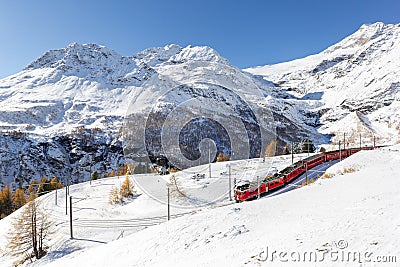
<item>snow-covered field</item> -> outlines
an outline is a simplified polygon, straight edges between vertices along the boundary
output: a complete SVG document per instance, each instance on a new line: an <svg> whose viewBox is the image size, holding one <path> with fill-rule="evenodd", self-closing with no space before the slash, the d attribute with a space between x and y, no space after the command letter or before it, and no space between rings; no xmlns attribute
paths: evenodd
<svg viewBox="0 0 400 267"><path fill-rule="evenodd" d="M329 179L321 179L309 186L280 195L255 201L218 207L214 205L158 225L153 226L129 235L129 230L116 241L123 229L117 225L103 229L81 228L77 225L74 240L68 240L68 228L61 223L66 220L64 205L54 206L54 196L47 195L46 208L51 209L54 217L59 218L58 233L53 242L52 251L48 256L32 265L38 266L214 266L310 266L397 266L396 263L388 263L376 262L390 259L400 261L399 255L400 219L398 212L400 208L400 182L397 168L400 161L400 145L373 151L362 151L328 169L327 173L334 175ZM167 207L144 194L125 205L114 207L107 203L108 192L113 184L118 184L122 177L97 181L91 185L83 184L71 187L71 195L78 197L88 197L75 205L78 209L74 213L77 219L89 218L93 221L98 220L147 217L165 215ZM8 227L9 218L0 221L2 233ZM172 207L172 213L176 214L190 211L187 209ZM0 266L9 266L10 260L3 257L0 261ZM344 173L352 167L357 171L350 173ZM219 204L228 203L227 198ZM284 158L278 163L284 165ZM217 167L212 176L218 172ZM311 254L312 262L308 260ZM291 160L287 157L286 162Z"/></svg>
<svg viewBox="0 0 400 267"><path fill-rule="evenodd" d="M117 204L113 205L108 202L111 189L121 185L125 177L116 177L97 180L91 183L87 182L70 186L70 194L73 200L73 221L74 239L70 241L69 217L66 213L65 199L65 189L57 191L57 204L55 198L55 191L41 197L44 208L48 211L55 223L56 234L50 243L52 252L37 264L56 259L75 251L80 254L88 248L104 244L122 238L151 226L167 221L167 194L166 183L170 181L170 175L161 176L157 174L145 174L131 176L137 190L137 196L123 204ZM179 187L189 198L182 197L171 191L171 214L173 218L200 210L232 203L228 196L229 180L227 162L211 163L211 178L208 177L209 173L208 165L197 166L175 174L179 183ZM231 161L231 178L239 180L257 175L263 177L272 169L282 169L292 162L290 155L274 157L263 159ZM5 235L10 228L11 218L18 215L19 210L12 215L0 221L0 250L7 243ZM0 260L0 266L10 266L13 260L3 256ZM203 179L191 179L197 172L206 174ZM307 157L307 154L295 155L294 161Z"/></svg>

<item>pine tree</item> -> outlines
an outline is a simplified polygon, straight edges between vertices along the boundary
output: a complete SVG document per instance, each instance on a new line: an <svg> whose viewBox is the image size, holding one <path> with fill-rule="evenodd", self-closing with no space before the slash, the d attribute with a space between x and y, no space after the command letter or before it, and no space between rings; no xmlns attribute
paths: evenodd
<svg viewBox="0 0 400 267"><path fill-rule="evenodd" d="M48 217L41 206L39 201L34 194L32 194L20 215L15 220L12 224L13 228L7 235L8 240L7 249L13 254L11 255L19 260L14 264L20 264L34 257L38 260L46 254L46 243L53 232L52 227L53 224Z"/></svg>
<svg viewBox="0 0 400 267"><path fill-rule="evenodd" d="M93 172L91 176L91 180L97 180L99 177L99 175L97 171Z"/></svg>

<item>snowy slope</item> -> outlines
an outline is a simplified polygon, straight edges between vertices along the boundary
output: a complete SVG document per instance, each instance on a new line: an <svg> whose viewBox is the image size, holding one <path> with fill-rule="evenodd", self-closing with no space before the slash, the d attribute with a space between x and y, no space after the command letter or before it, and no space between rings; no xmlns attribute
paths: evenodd
<svg viewBox="0 0 400 267"><path fill-rule="evenodd" d="M306 261L296 262L297 266L356 266L377 266L377 256L396 256L398 261L400 226L398 211L400 207L400 184L397 173L397 169L400 158L399 146L373 151L363 151L345 160L326 171L336 175L329 179L321 179L309 186L275 197L202 211L147 229L121 239L88 250L83 253L76 252L54 261L45 266L130 266L289 266L295 264L297 253L315 253L318 263ZM356 261L343 259L342 253L361 256ZM355 168L357 172L343 174L344 169ZM396 263L382 264L378 266L395 266ZM272 262L271 257L272 251L277 251Z"/></svg>
<svg viewBox="0 0 400 267"><path fill-rule="evenodd" d="M69 216L65 212L65 191L60 189L57 193L57 205L55 201L55 191L41 197L42 205L55 223L55 229L56 235L50 240L51 253L40 261L37 265L60 258L73 252L83 253L89 248L108 243L114 240L122 238L151 226L157 225L167 220L167 203L166 185L171 175L162 176L154 174L142 174L131 176L137 192L134 198L122 204L113 205L108 202L111 189L120 186L125 177L116 177L97 180L91 183L87 182L70 186L70 194L73 198L74 240L70 240L69 223ZM187 198L183 198L171 191L171 213L173 218L182 215L223 205L232 204L228 197L228 190L229 186L226 162L211 163L211 170L212 178L207 177L196 181L192 179L193 175L199 173L208 173L208 165L201 165L175 174L178 178L181 190L186 194ZM263 163L261 159L231 161L232 180L250 179L256 175L263 177L272 169L284 169L291 161L291 156L268 157ZM7 242L6 235L11 226L12 218L18 216L20 209L11 215L0 221L0 253ZM0 259L0 266L11 266L13 259L3 255ZM299 154L294 156L296 161L306 157L307 154ZM248 173L257 170L257 173Z"/></svg>
<svg viewBox="0 0 400 267"><path fill-rule="evenodd" d="M271 81L300 98L313 98L320 101L321 125L320 133L339 133L364 128L362 132L365 135L375 135L392 142L398 140L400 125L400 99L399 86L400 82L398 74L400 70L400 24L386 24L380 22L361 26L359 30L341 41L318 54L289 62L246 69L250 73L261 76L265 79ZM364 120L358 120L351 126L345 123L350 117L354 117L357 112L364 115Z"/></svg>

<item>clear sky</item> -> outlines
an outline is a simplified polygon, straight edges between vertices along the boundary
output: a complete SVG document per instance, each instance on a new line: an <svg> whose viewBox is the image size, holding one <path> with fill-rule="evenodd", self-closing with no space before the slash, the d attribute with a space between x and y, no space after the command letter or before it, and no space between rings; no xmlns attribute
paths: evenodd
<svg viewBox="0 0 400 267"><path fill-rule="evenodd" d="M319 52L357 30L362 24L380 21L387 23L400 23L400 1L378 0L319 0L278 0L274 1L262 0L230 1L220 0L200 0L196 1L184 0L101 1L77 0L0 0L0 78L16 73L48 50L62 48L73 42L84 43L94 43L104 45L123 55L128 56L147 48L174 43L183 46L190 45L207 45L214 48L234 65L241 68L276 63L302 57Z"/></svg>

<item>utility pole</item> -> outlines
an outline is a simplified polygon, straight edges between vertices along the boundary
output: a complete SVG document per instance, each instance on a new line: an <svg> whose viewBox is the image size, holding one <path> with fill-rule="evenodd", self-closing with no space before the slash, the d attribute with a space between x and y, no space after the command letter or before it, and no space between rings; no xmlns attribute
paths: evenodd
<svg viewBox="0 0 400 267"><path fill-rule="evenodd" d="M73 235L72 220L72 196L70 196L70 238L73 239Z"/></svg>
<svg viewBox="0 0 400 267"><path fill-rule="evenodd" d="M258 192L257 199L261 198L260 197L260 189L259 176L257 176L257 188Z"/></svg>
<svg viewBox="0 0 400 267"><path fill-rule="evenodd" d="M344 132L344 137L343 150L347 149L346 148L346 135Z"/></svg>
<svg viewBox="0 0 400 267"><path fill-rule="evenodd" d="M90 186L92 183L92 163L90 163L90 172L89 176Z"/></svg>
<svg viewBox="0 0 400 267"><path fill-rule="evenodd" d="M294 162L294 155L293 151L294 153L293 140L291 143L291 154L292 166Z"/></svg>
<svg viewBox="0 0 400 267"><path fill-rule="evenodd" d="M170 219L170 189L171 188L167 187L167 216L169 222Z"/></svg>
<svg viewBox="0 0 400 267"><path fill-rule="evenodd" d="M67 216L68 213L68 189L66 185L65 190L66 188L65 195L65 210Z"/></svg>
<svg viewBox="0 0 400 267"><path fill-rule="evenodd" d="M307 162L305 163L306 169L306 185L308 185L308 166Z"/></svg>
<svg viewBox="0 0 400 267"><path fill-rule="evenodd" d="M70 174L67 178L67 182L66 186L67 190L67 194L69 195L69 188L70 178Z"/></svg>
<svg viewBox="0 0 400 267"><path fill-rule="evenodd" d="M341 162L341 142L339 139L339 159Z"/></svg>
<svg viewBox="0 0 400 267"><path fill-rule="evenodd" d="M210 144L208 144L208 151L209 165L209 178L211 178L211 165L210 150Z"/></svg>
<svg viewBox="0 0 400 267"><path fill-rule="evenodd" d="M232 192L231 177L231 168L230 164L228 164L228 168L229 180L229 197L230 201L232 201L231 190Z"/></svg>

